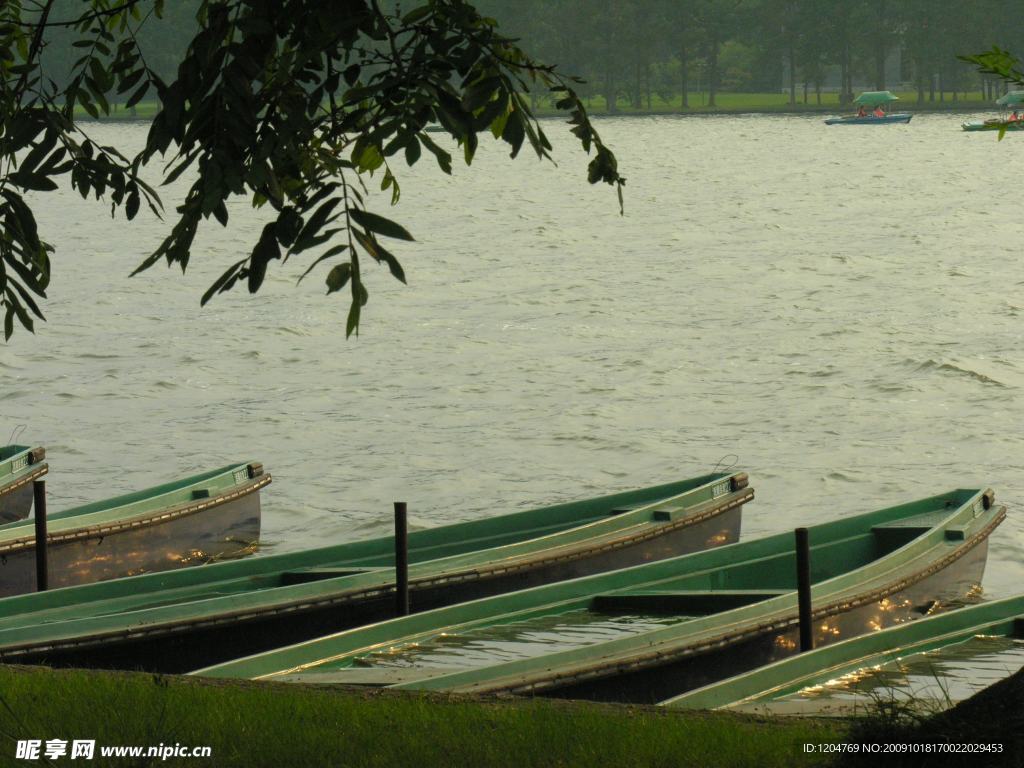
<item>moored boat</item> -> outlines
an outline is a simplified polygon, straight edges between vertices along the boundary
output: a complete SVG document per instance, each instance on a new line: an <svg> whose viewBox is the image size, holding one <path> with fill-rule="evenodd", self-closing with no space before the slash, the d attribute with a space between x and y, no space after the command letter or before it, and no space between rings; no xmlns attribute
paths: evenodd
<svg viewBox="0 0 1024 768"><path fill-rule="evenodd" d="M704 684L791 655L797 649L798 621L795 557L792 534L780 534L688 556L397 619L198 670L197 675L313 683L338 683L471 693L511 693L653 703ZM938 601L957 598L980 581L986 560L988 536L1005 517L1005 509L994 505L991 491L959 490L915 502L810 527L814 635L819 646L912 618Z"/></svg>
<svg viewBox="0 0 1024 768"><path fill-rule="evenodd" d="M973 120L962 123L962 129L967 132L986 131L1015 131L1024 130L1024 116L1017 117L1018 111L1024 108L1024 91L1011 91L995 101L1001 107L1001 117L982 120ZM1012 108L1014 117L1010 117L1007 113Z"/></svg>
<svg viewBox="0 0 1024 768"><path fill-rule="evenodd" d="M276 555L0 600L0 660L183 671L395 615L394 538L388 536L307 551ZM411 532L409 546L411 608L415 611L628 566L737 541L743 505L754 497L745 473L717 473L628 492Z"/></svg>
<svg viewBox="0 0 1024 768"><path fill-rule="evenodd" d="M0 446L0 524L25 519L33 504L33 481L40 479L48 472L48 465L44 462L45 450L39 447L33 448L17 445Z"/></svg>
<svg viewBox="0 0 1024 768"><path fill-rule="evenodd" d="M232 465L156 487L47 515L48 569L50 588L78 585L140 573L178 568L250 551L259 537L260 519L259 490L272 481L258 463ZM34 519L0 525L0 596L18 595L36 590Z"/></svg>
<svg viewBox="0 0 1024 768"><path fill-rule="evenodd" d="M1024 635L1024 594L1009 598L965 607L863 635L794 656L740 675L686 693L661 703L672 708L703 709L734 707L775 709L773 703L805 688L816 686L865 669L964 644L979 636L1021 639ZM792 706L786 712L796 711Z"/></svg>
<svg viewBox="0 0 1024 768"><path fill-rule="evenodd" d="M912 117L911 113L883 113L881 107L900 98L888 91L872 91L860 94L853 102L861 108L857 114L829 117L824 121L826 125L865 125L880 124L909 123ZM876 112L866 112L873 108Z"/></svg>

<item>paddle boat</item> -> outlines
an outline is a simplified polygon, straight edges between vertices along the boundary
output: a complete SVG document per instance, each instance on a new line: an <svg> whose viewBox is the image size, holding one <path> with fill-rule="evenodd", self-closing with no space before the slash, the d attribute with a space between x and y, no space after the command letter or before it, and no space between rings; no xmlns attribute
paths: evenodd
<svg viewBox="0 0 1024 768"><path fill-rule="evenodd" d="M969 132L984 131L1015 131L1024 130L1024 115L1017 119L1013 119L1008 110L1013 110L1014 115L1024 112L1024 91L1017 90L1009 92L995 101L1001 108L1001 117L982 120L973 120L962 123L962 129Z"/></svg>
<svg viewBox="0 0 1024 768"><path fill-rule="evenodd" d="M260 530L259 490L272 482L259 463L228 466L149 489L53 513L47 515L48 575L50 588L78 585L141 573L179 568L252 551ZM0 596L18 595L36 590L35 521L30 519L0 525Z"/></svg>
<svg viewBox="0 0 1024 768"><path fill-rule="evenodd" d="M26 661L172 672L188 670L395 616L396 604L395 541L393 535L299 552L271 555L22 596L0 600L0 661L14 663ZM410 532L408 538L410 604L413 612L668 558L738 541L743 505L754 497L745 472L720 472L648 488Z"/></svg>
<svg viewBox="0 0 1024 768"><path fill-rule="evenodd" d="M44 462L45 450L39 447L33 448L17 445L0 446L0 524L12 522L23 519L28 515L33 503L33 482L43 477L48 472L48 465Z"/></svg>
<svg viewBox="0 0 1024 768"><path fill-rule="evenodd" d="M912 117L911 113L894 113L886 114L882 112L882 107L900 98L888 91L872 91L860 94L853 102L861 108L857 114L850 115L829 117L824 121L826 125L865 125L899 123L909 123Z"/></svg>
<svg viewBox="0 0 1024 768"><path fill-rule="evenodd" d="M783 533L664 561L391 620L196 671L195 675L315 684L331 683L464 693L505 693L653 704L693 688L793 655L800 648L796 556L793 533ZM981 581L987 556L989 536L1006 516L990 490L959 489L911 503L810 526L811 629L819 647L918 617L943 601L959 599Z"/></svg>

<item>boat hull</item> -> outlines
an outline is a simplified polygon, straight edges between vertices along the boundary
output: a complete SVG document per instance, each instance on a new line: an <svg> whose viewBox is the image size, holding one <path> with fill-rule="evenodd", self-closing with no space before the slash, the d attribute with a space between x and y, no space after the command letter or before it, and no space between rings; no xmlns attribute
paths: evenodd
<svg viewBox="0 0 1024 768"><path fill-rule="evenodd" d="M31 510L33 502L33 482L42 478L48 471L48 466L43 460L45 452L42 448L27 449L20 446L8 446L0 449L0 525L25 519Z"/></svg>
<svg viewBox="0 0 1024 768"><path fill-rule="evenodd" d="M871 125L894 124L904 124L909 123L912 118L912 114L906 113L894 113L882 117L870 116L859 117L855 116L837 117L829 118L824 121L826 125Z"/></svg>
<svg viewBox="0 0 1024 768"><path fill-rule="evenodd" d="M102 529L86 531L73 538L50 540L47 553L50 588L73 586L138 574L175 569L251 552L260 535L261 515L259 493L252 492L243 496L202 510L165 519L154 517L122 531L110 533ZM0 562L0 598L36 590L35 545L7 555Z"/></svg>
<svg viewBox="0 0 1024 768"><path fill-rule="evenodd" d="M113 669L138 669L176 674L315 637L392 618L396 607L392 588L376 596L320 604L290 605L245 616L224 617L219 620L148 628L146 632L133 632L130 636L83 638L65 647L47 647L39 650L21 649L13 654L0 648L0 659L11 662L45 663L56 666L83 666ZM464 574L464 578L442 571L433 582L413 580L410 585L410 608L417 612L650 562L737 542L740 533L743 505L754 496L749 488L730 502L709 509L706 516L683 519L683 524L655 536L609 548L604 547L552 562L538 561L503 574Z"/></svg>
<svg viewBox="0 0 1024 768"><path fill-rule="evenodd" d="M31 510L33 502L33 488L30 482L13 487L9 486L0 488L0 524L12 522L25 519Z"/></svg>
<svg viewBox="0 0 1024 768"><path fill-rule="evenodd" d="M1017 131L1024 130L1024 121L1002 122L976 121L969 121L962 124L962 129L967 132L990 131L998 131L1003 128L1007 131Z"/></svg>
<svg viewBox="0 0 1024 768"><path fill-rule="evenodd" d="M260 490L272 481L259 463L232 465L122 496L47 514L48 589L77 586L147 572L170 570L251 552L260 535ZM0 525L0 597L15 596L37 591L35 524L30 519Z"/></svg>

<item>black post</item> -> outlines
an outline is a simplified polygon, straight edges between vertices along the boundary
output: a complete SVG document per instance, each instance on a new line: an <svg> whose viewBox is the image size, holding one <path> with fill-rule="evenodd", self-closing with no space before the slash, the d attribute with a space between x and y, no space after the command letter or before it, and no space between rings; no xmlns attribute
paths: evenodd
<svg viewBox="0 0 1024 768"><path fill-rule="evenodd" d="M800 652L813 650L814 645L811 608L811 594L810 561L808 528L797 528L795 532L797 569L797 582L799 613Z"/></svg>
<svg viewBox="0 0 1024 768"><path fill-rule="evenodd" d="M36 479L33 483L34 507L35 537L36 571L37 591L44 591L48 589L47 535L46 502L45 481Z"/></svg>
<svg viewBox="0 0 1024 768"><path fill-rule="evenodd" d="M395 558L396 580L396 615L405 616L410 614L408 567L408 542L407 519L407 502L394 502L395 522Z"/></svg>

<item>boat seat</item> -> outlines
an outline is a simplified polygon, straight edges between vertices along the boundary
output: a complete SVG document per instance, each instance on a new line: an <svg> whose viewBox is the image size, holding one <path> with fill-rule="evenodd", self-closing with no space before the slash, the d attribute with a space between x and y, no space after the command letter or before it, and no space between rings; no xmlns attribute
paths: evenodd
<svg viewBox="0 0 1024 768"><path fill-rule="evenodd" d="M590 607L592 611L610 613L676 613L691 616L708 615L748 605L790 593L792 590L763 589L759 590L656 591L629 591L595 596Z"/></svg>
<svg viewBox="0 0 1024 768"><path fill-rule="evenodd" d="M622 514L633 511L641 507L650 505L647 503L636 503L638 504L624 505L614 508L608 513L613 516Z"/></svg>
<svg viewBox="0 0 1024 768"><path fill-rule="evenodd" d="M366 568L311 567L281 572L280 577L282 586L287 586L312 582L371 572L378 569Z"/></svg>
<svg viewBox="0 0 1024 768"><path fill-rule="evenodd" d="M925 513L873 526L871 530L880 544L889 549L899 548L921 535L926 533L944 520L949 517L949 510L939 510ZM951 527L947 532L947 538L954 538L950 536Z"/></svg>
<svg viewBox="0 0 1024 768"><path fill-rule="evenodd" d="M657 521L663 521L670 522L686 516L692 513L693 509L692 505L680 504L675 506L663 506L653 510L653 519Z"/></svg>

